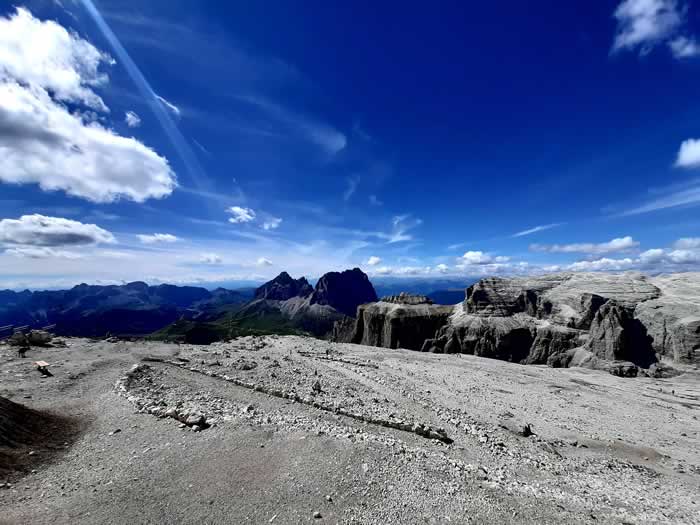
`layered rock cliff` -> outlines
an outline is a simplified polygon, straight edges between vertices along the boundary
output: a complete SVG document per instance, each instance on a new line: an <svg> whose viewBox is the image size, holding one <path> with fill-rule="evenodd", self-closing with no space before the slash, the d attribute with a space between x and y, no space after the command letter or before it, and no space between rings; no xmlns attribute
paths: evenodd
<svg viewBox="0 0 700 525"><path fill-rule="evenodd" d="M238 312L237 318L245 318L256 317L260 319L282 316L290 325L303 331L319 336L328 336L333 331L335 323L344 322L349 318L354 317L359 305L377 300L377 295L366 274L358 268L341 272L330 272L323 275L317 283L315 289L311 287L305 278L294 279L285 272L257 289L255 299Z"/></svg>
<svg viewBox="0 0 700 525"><path fill-rule="evenodd" d="M700 274L678 274L666 277L651 278L641 274L563 273L527 278L484 278L467 289L465 300L452 308L421 303L417 305L380 302L360 307L352 334L347 324L336 328L337 339L370 345L449 353L465 353L528 364L547 364L554 367L576 365L604 368L625 375L634 375L637 367L647 368L661 358L684 363L700 363Z"/></svg>

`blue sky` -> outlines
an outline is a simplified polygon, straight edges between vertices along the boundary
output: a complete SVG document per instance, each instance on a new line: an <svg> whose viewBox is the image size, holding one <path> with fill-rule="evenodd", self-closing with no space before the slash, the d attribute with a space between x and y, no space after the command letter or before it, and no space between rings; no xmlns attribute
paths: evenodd
<svg viewBox="0 0 700 525"><path fill-rule="evenodd" d="M239 2L42 0L0 5L0 287L54 287L86 282L212 282L262 280L283 271L315 277L327 271L359 266L372 275L449 277L553 271L640 270L649 272L697 270L700 264L700 108L697 102L700 62L700 5L675 0L640 0L581 2L420 3L392 2Z"/></svg>

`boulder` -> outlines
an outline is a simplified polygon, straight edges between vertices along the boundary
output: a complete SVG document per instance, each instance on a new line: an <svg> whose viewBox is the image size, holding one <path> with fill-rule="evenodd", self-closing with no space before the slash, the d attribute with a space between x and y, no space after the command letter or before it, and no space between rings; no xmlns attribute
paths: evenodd
<svg viewBox="0 0 700 525"><path fill-rule="evenodd" d="M8 339L8 343L12 346L22 347L26 347L30 346L29 340L26 334L22 332L14 332Z"/></svg>
<svg viewBox="0 0 700 525"><path fill-rule="evenodd" d="M35 346L45 346L51 343L53 336L52 334L46 331L40 330L32 330L28 333L27 338L30 345Z"/></svg>

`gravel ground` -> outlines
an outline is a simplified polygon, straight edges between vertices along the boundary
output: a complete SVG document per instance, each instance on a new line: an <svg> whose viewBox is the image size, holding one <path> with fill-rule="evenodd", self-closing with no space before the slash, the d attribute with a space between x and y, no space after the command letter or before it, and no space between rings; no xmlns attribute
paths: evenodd
<svg viewBox="0 0 700 525"><path fill-rule="evenodd" d="M28 454L19 471L0 473L0 523L699 523L700 519L700 376L696 370L672 379L620 378L598 371L525 366L469 356L431 354L333 343L308 338L269 336L201 346L67 339L67 348L33 348L26 359L17 358L10 347L0 346L0 395L35 410L74 422L64 441L12 451ZM44 379L31 367L34 360L46 360L55 376ZM523 436L526 423L534 434Z"/></svg>

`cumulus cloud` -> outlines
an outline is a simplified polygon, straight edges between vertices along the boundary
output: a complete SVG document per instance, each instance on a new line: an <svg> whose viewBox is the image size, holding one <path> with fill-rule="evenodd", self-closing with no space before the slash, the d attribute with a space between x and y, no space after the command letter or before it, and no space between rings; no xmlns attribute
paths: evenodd
<svg viewBox="0 0 700 525"><path fill-rule="evenodd" d="M86 224L76 221L63 218L51 217L35 214L22 216L18 219L6 219L0 220L0 243L13 246L46 247L50 248L70 246L91 245L102 243L115 243L115 238L111 233L93 224Z"/></svg>
<svg viewBox="0 0 700 525"><path fill-rule="evenodd" d="M213 253L207 253L200 256L199 262L203 264L216 265L221 264L223 261L222 257L217 254Z"/></svg>
<svg viewBox="0 0 700 525"><path fill-rule="evenodd" d="M141 120L140 116L136 113L132 111L127 111L125 114L125 121L127 125L131 128L135 128L141 126Z"/></svg>
<svg viewBox="0 0 700 525"><path fill-rule="evenodd" d="M686 34L686 19L687 7L684 2L677 0L623 0L614 12L614 17L617 21L617 28L612 50L614 52L639 50L641 55L645 55L658 45L666 45L676 59L683 59L700 55L700 50L695 38Z"/></svg>
<svg viewBox="0 0 700 525"><path fill-rule="evenodd" d="M261 257L257 259L256 264L261 267L271 266L273 265L272 261L264 257Z"/></svg>
<svg viewBox="0 0 700 525"><path fill-rule="evenodd" d="M604 243L583 243L561 244L553 244L549 245L543 244L531 244L529 248L531 251L553 253L575 253L602 254L629 251L638 247L639 243L629 236L620 238L616 238Z"/></svg>
<svg viewBox="0 0 700 525"><path fill-rule="evenodd" d="M445 264L438 264L435 268L437 272L442 273L446 273L449 271L449 267Z"/></svg>
<svg viewBox="0 0 700 525"><path fill-rule="evenodd" d="M682 238L673 243L673 247L677 249L700 249L700 238Z"/></svg>
<svg viewBox="0 0 700 525"><path fill-rule="evenodd" d="M675 165L684 168L700 168L700 139L688 139L683 141L680 147Z"/></svg>
<svg viewBox="0 0 700 525"><path fill-rule="evenodd" d="M170 102L163 97L156 94L154 94L156 99L167 109L175 116L179 118L181 116L181 112L180 108Z"/></svg>
<svg viewBox="0 0 700 525"><path fill-rule="evenodd" d="M700 56L700 46L694 38L690 38L683 36L681 36L676 38L669 43L670 48L674 56L679 59L697 57L695 56Z"/></svg>
<svg viewBox="0 0 700 525"><path fill-rule="evenodd" d="M113 62L91 44L52 21L38 21L26 9L18 9L15 14L0 19L0 181L12 184L37 184L45 191L58 190L95 202L111 202L121 198L142 202L150 198L161 198L171 194L176 185L176 178L167 160L134 138L123 137L98 122L96 112L106 113L110 110L93 90L109 81L107 75L99 72L99 65ZM71 112L64 103L84 106Z"/></svg>
<svg viewBox="0 0 700 525"><path fill-rule="evenodd" d="M39 87L52 92L56 100L64 102L80 103L93 109L105 112L109 109L92 88L106 84L108 80L108 76L98 70L102 63L113 63L112 59L88 42L70 33L60 25L52 21L43 22L37 19L25 8L18 8L14 14L6 18L0 18L0 71L3 77L19 80L27 85Z"/></svg>
<svg viewBox="0 0 700 525"><path fill-rule="evenodd" d="M370 256L366 263L367 265L371 266L375 266L381 263L382 259L380 257L374 256Z"/></svg>
<svg viewBox="0 0 700 525"><path fill-rule="evenodd" d="M635 265L635 261L630 258L619 259L603 258L589 261L582 261L576 262L568 266L568 269L574 271L617 271L629 269Z"/></svg>
<svg viewBox="0 0 700 525"><path fill-rule="evenodd" d="M280 226L283 221L281 218L272 217L263 222L262 227L263 229L267 231L276 229Z"/></svg>
<svg viewBox="0 0 700 525"><path fill-rule="evenodd" d="M168 243L172 243L176 242L180 240L177 236L171 234L163 233L156 233L152 234L142 234L136 235L142 243L147 244Z"/></svg>
<svg viewBox="0 0 700 525"><path fill-rule="evenodd" d="M243 207L235 206L231 206L227 211L233 216L228 219L230 223L236 224L252 222L256 217L256 213L252 209Z"/></svg>
<svg viewBox="0 0 700 525"><path fill-rule="evenodd" d="M477 265L508 262L510 258L506 256L495 256L479 251L467 251L460 258L460 263L470 265Z"/></svg>

